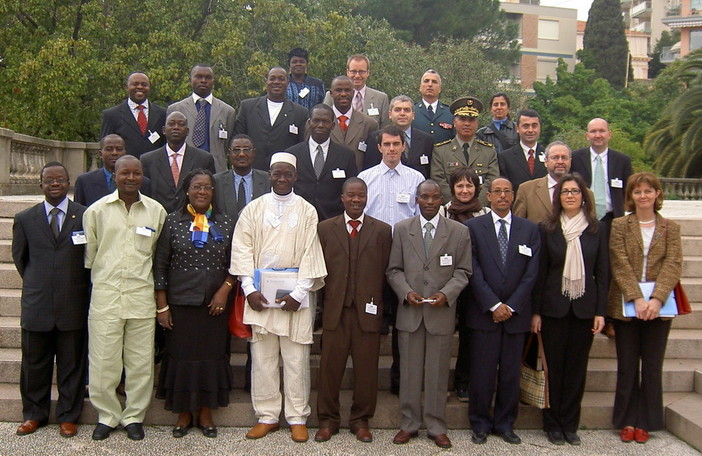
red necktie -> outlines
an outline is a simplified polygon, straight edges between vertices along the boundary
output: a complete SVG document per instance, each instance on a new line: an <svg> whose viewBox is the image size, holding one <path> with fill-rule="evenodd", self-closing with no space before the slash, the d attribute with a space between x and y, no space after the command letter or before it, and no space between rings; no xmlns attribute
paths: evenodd
<svg viewBox="0 0 702 456"><path fill-rule="evenodd" d="M535 174L534 173L534 164L535 166L534 159L534 151L533 149L529 149L528 154L528 167L531 175Z"/></svg>
<svg viewBox="0 0 702 456"><path fill-rule="evenodd" d="M358 228L361 224L362 223L358 220L349 220L349 224L351 225L352 229L350 233L350 238L355 238L358 234L359 233Z"/></svg>
<svg viewBox="0 0 702 456"><path fill-rule="evenodd" d="M144 112L145 107L142 105L138 105L137 108L139 111L137 118L137 122L140 129L142 135L145 135L147 128L148 121Z"/></svg>
<svg viewBox="0 0 702 456"><path fill-rule="evenodd" d="M346 122L348 119L348 117L344 115L340 115L338 118L339 121L339 125L343 133L344 132L345 133L346 132L348 127L346 123Z"/></svg>

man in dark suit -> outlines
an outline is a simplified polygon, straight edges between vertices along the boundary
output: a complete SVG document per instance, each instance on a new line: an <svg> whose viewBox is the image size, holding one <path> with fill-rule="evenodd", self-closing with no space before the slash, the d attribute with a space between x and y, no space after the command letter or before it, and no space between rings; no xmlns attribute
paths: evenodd
<svg viewBox="0 0 702 456"><path fill-rule="evenodd" d="M28 435L49 422L53 365L56 359L58 396L55 414L60 424L60 435L71 438L76 432L84 401L87 352L87 319L90 279L89 272L83 265L85 246L82 218L85 207L66 198L70 184L67 170L59 162L49 162L41 171L41 188L45 196L45 201L16 215L14 220L12 249L13 261L23 281L21 304L21 320L22 358L20 384L24 421L17 429L17 435Z"/></svg>
<svg viewBox="0 0 702 456"><path fill-rule="evenodd" d="M260 97L245 99L241 103L235 125L235 134L249 134L257 148L257 153L254 160L253 168L268 172L271 155L305 140L305 124L308 118L308 110L298 104L286 99L286 92L289 82L286 70L281 67L273 67L268 72L266 82L267 94Z"/></svg>
<svg viewBox="0 0 702 456"><path fill-rule="evenodd" d="M328 274L325 280L326 290L324 295L322 347L319 375L317 409L320 429L315 436L317 442L327 441L340 427L339 394L348 356L352 358L354 374L354 391L349 424L351 430L361 442L372 442L368 421L375 413L378 384L378 364L381 328L383 321L383 290L392 241L392 232L390 226L363 213L367 200L367 188L364 181L354 176L344 182L341 198L345 212L318 225L318 232Z"/></svg>
<svg viewBox="0 0 702 456"><path fill-rule="evenodd" d="M103 137L100 141L100 147L99 156L103 165L101 168L81 174L76 180L74 187L74 201L80 205L89 206L96 201L106 195L112 192L116 189L114 178L114 167L115 163L121 156L125 155L126 151L124 140L118 135L114 134L110 134ZM150 179L144 178L140 192L148 196L150 195Z"/></svg>
<svg viewBox="0 0 702 456"><path fill-rule="evenodd" d="M413 100L404 94L391 99L389 116L392 124L401 129L405 136L405 150L401 156L402 163L420 172L425 178L429 178L429 171L433 147L432 137L428 134L411 126L415 117ZM378 148L378 137L379 130L371 133L366 141L367 148L364 157L363 169L367 169L378 164L383 160Z"/></svg>
<svg viewBox="0 0 702 456"><path fill-rule="evenodd" d="M431 135L433 139L433 144L437 144L449 141L455 136L453 125L453 115L448 105L439 101L442 83L440 75L434 70L430 69L425 72L421 78L419 91L423 99L415 105L415 111L416 115L412 126Z"/></svg>
<svg viewBox="0 0 702 456"><path fill-rule="evenodd" d="M539 144L538 140L540 136L541 120L538 112L532 109L524 109L517 115L517 131L519 138L518 144L497 154L500 173L510 181L515 192L517 192L520 185L524 182L546 176L547 172L544 164L545 160L545 153L543 145Z"/></svg>
<svg viewBox="0 0 702 456"><path fill-rule="evenodd" d="M486 215L468 220L466 224L470 230L472 248L473 278L468 288L470 297L465 304L466 322L470 332L471 374L469 416L473 433L472 440L478 444L485 443L489 433L496 433L509 443L518 444L522 441L512 430L518 414L521 357L525 334L530 330L531 316L531 295L539 270L540 237L537 224L512 215L510 207L514 197L511 183L506 178L498 178L492 181L488 196L492 211ZM490 413L497 378L497 386L494 413Z"/></svg>
<svg viewBox="0 0 702 456"><path fill-rule="evenodd" d="M576 150L573 153L571 172L581 174L594 194L597 218L605 223L609 231L613 219L624 215L624 190L628 179L633 172L630 157L617 151L609 149L608 145L612 134L607 121L601 118L595 118L588 123L586 137L590 143L590 147Z"/></svg>
<svg viewBox="0 0 702 456"><path fill-rule="evenodd" d="M190 75L190 81L193 91L192 95L169 106L167 111L168 115L178 110L185 115L192 132L188 140L189 146L205 150L213 155L217 172L225 171L227 167L225 151L230 138L233 134L235 118L235 110L228 104L212 95L215 77L211 67L201 64L193 66Z"/></svg>
<svg viewBox="0 0 702 456"><path fill-rule="evenodd" d="M354 90L352 80L346 76L338 76L331 83L330 93L333 101L332 108L336 121L331 133L331 137L334 142L344 145L355 152L356 169L362 169L367 146L366 141L370 132L378 130L378 122L362 112L353 109L352 104Z"/></svg>
<svg viewBox="0 0 702 456"><path fill-rule="evenodd" d="M354 152L344 146L331 141L330 136L334 123L334 113L330 107L321 103L313 108L306 127L310 134L310 138L305 142L290 147L286 151L296 156L298 177L294 187L295 193L301 196L316 208L320 221L343 214L344 208L340 198L344 181L348 178L358 176Z"/></svg>
<svg viewBox="0 0 702 456"><path fill-rule="evenodd" d="M467 284L472 270L470 249L471 241L468 229L459 223L445 218L438 213L442 203L441 190L436 182L428 180L418 185L416 201L420 209L420 215L397 223L394 228L393 242L387 275L388 281L403 304L398 305L396 324L399 333L400 365L401 370L399 400L402 416L399 430L392 443L404 444L417 435L423 421L430 437L439 448L451 448L451 443L446 434L447 430L445 414L451 353L451 343L455 327L456 305L457 297ZM424 408L422 412L422 384L424 384Z"/></svg>
<svg viewBox="0 0 702 456"><path fill-rule="evenodd" d="M229 161L232 169L215 174L214 179L216 190L215 195L218 208L230 216L235 224L242 209L252 200L270 191L270 178L268 173L252 168L256 150L252 141L247 135L240 134L234 136L228 149Z"/></svg>
<svg viewBox="0 0 702 456"><path fill-rule="evenodd" d="M117 134L124 139L127 153L138 158L144 153L164 145L166 140L161 136L166 117L166 110L162 107L148 101L150 90L150 83L146 74L137 72L130 75L127 81L127 87L128 97L126 101L103 111L102 125L100 136L104 137L110 134Z"/></svg>
<svg viewBox="0 0 702 456"><path fill-rule="evenodd" d="M159 202L168 213L183 207L186 196L182 188L183 179L191 170L199 168L206 169L214 173L215 167L213 156L207 152L185 144L189 131L187 117L178 111L174 111L168 115L166 124L163 130L167 143L164 147L144 154L141 158L144 176L149 177L151 181L151 197Z"/></svg>

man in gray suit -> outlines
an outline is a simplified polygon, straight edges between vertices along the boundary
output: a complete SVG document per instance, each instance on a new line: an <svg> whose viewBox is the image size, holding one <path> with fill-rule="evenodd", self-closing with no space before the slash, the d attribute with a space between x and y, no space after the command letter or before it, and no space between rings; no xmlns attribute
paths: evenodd
<svg viewBox="0 0 702 456"><path fill-rule="evenodd" d="M216 203L219 209L230 216L235 224L241 211L250 201L270 191L270 179L267 172L251 168L257 151L249 135L239 134L234 136L228 150L229 162L232 168L214 175L216 191Z"/></svg>
<svg viewBox="0 0 702 456"><path fill-rule="evenodd" d="M214 76L211 66L199 64L193 67L190 74L190 83L193 89L191 96L170 105L167 110L167 114L177 111L182 112L186 117L188 124L192 129L192 134L188 139L189 145L211 153L214 157L216 171L220 172L227 169L225 149L234 130L235 116L235 110L231 106L211 94L214 83Z"/></svg>
<svg viewBox="0 0 702 456"><path fill-rule="evenodd" d="M445 417L452 337L455 329L456 301L461 291L465 288L472 273L470 235L466 226L441 216L439 212L443 202L439 186L435 181L426 180L417 187L416 201L420 209L420 215L397 223L394 228L393 242L387 276L389 283L403 303L398 306L396 324L399 334L400 362L400 389L399 400L402 417L399 431L393 439L394 444L404 444L417 435L423 420L430 438L441 448L451 448ZM424 410L421 414L422 383L424 383Z"/></svg>
<svg viewBox="0 0 702 456"><path fill-rule="evenodd" d="M354 151L356 159L356 169L363 169L364 158L367 148L366 140L371 132L378 130L378 121L352 108L353 85L352 80L345 76L338 76L331 82L331 96L333 100L332 107L336 121L331 133L332 142L343 145Z"/></svg>
<svg viewBox="0 0 702 456"><path fill-rule="evenodd" d="M87 352L87 323L90 277L83 264L85 245L82 218L85 207L66 198L70 184L68 174L64 166L57 162L49 162L41 171L41 187L46 200L15 215L13 227L12 254L15 265L23 281L21 303L21 349L22 354L20 384L24 422L17 428L16 435L26 435L47 424L49 419L53 366L56 359L58 397L55 413L63 437L73 437L77 431L76 424L81 415L84 399Z"/></svg>

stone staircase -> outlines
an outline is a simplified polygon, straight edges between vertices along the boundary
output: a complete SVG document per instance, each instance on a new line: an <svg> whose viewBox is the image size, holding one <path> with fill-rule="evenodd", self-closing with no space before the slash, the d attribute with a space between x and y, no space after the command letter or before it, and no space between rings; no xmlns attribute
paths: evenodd
<svg viewBox="0 0 702 456"><path fill-rule="evenodd" d="M702 230L702 203L667 201L663 213L681 223L685 256L683 271L683 284L693 304L693 313L674 320L667 348L663 379L667 429L697 448L702 450L702 255ZM0 201L0 421L22 421L22 410L18 384L20 372L20 330L19 325L21 280L12 263L11 252L12 218L16 212L41 201L40 197L2 197ZM616 379L616 355L614 342L601 335L596 337L592 347L581 420L582 427L593 429L610 429ZM235 339L232 343L231 363L233 367L237 389L231 392L229 407L215 411L215 420L219 425L247 427L255 422L249 396L242 388L245 359L245 341ZM380 383L377 412L371 424L374 428L398 428L400 420L397 397L389 393L389 372L391 361L390 337L383 337L381 342ZM467 404L459 402L452 393L447 404L447 419L451 428L468 428ZM533 407L521 405L517 427L523 429L539 429L541 425L541 412ZM175 416L164 410L162 401L154 399L146 418L148 424L172 425ZM311 359L313 389L311 403L313 412L309 424L314 427L317 423L315 411L316 397L315 389L320 355L319 344L321 335L316 333ZM349 361L341 395L342 413L342 426L346 425L351 397L352 367ZM82 422L95 423L98 415L86 399ZM454 337L454 358L457 350L457 336Z"/></svg>

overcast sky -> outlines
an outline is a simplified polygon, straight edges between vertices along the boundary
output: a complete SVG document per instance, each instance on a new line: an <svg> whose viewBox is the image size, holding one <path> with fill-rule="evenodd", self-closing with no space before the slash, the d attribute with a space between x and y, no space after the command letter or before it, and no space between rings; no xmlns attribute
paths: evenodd
<svg viewBox="0 0 702 456"><path fill-rule="evenodd" d="M541 0L540 3L543 6L553 6L567 8L578 9L578 19L583 21L587 21L588 14L592 1L593 0Z"/></svg>

